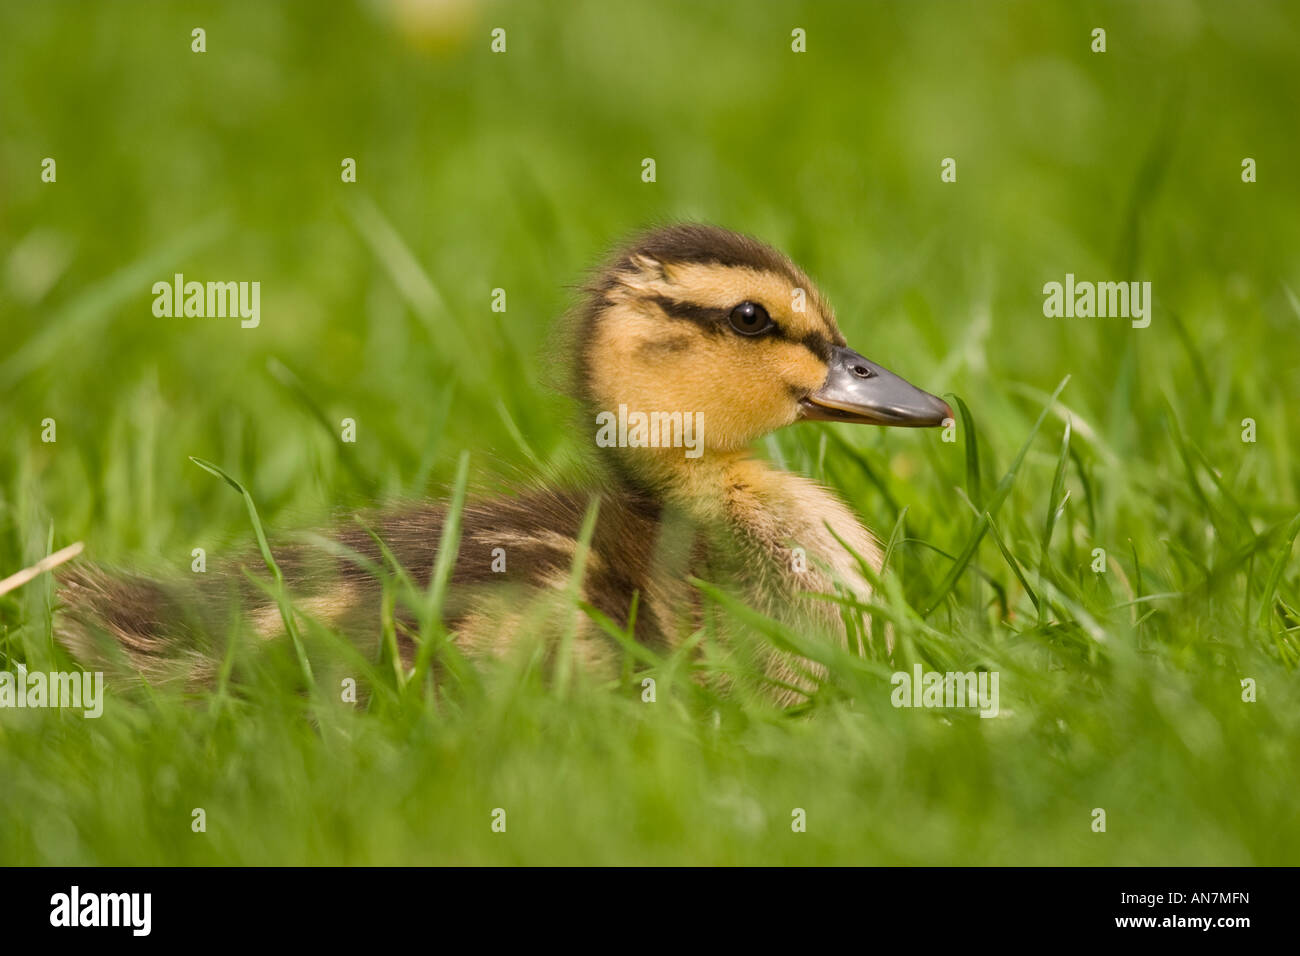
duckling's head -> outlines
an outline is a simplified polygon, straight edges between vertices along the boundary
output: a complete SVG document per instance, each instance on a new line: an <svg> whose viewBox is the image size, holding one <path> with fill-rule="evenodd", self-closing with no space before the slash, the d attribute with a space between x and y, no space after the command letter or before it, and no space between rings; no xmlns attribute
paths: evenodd
<svg viewBox="0 0 1300 956"><path fill-rule="evenodd" d="M705 451L736 451L771 431L803 419L917 427L939 425L953 413L942 400L919 389L849 348L837 325L832 309L806 274L781 253L756 240L716 227L691 224L660 228L643 235L614 255L587 288L588 299L579 317L578 391L586 406L594 411L698 414Z"/></svg>

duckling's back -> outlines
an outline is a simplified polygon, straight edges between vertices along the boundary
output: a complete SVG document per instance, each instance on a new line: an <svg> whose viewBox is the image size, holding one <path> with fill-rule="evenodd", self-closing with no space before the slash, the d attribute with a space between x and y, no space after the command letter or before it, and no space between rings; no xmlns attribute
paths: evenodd
<svg viewBox="0 0 1300 956"><path fill-rule="evenodd" d="M684 581L696 542L694 528L666 517L657 501L635 492L544 489L469 503L462 511L459 544L442 613L443 623L466 656L504 656L525 636L567 626L555 617L575 612L574 596L648 647L664 646L689 595ZM203 577L202 585L187 579L160 580L113 572L91 565L74 566L60 576L61 611L56 621L57 638L83 663L124 663L151 682L178 680L200 685L214 678L232 602L241 605L246 632L267 640L283 634L282 614L265 589L247 581L240 568L259 573L260 556L250 555L232 567ZM403 576L422 591L431 580L448 512L441 504L426 502L368 514L305 542L272 548L295 610L351 637L363 652L376 650L380 637L384 580ZM620 651L584 615L574 652L594 666L615 658ZM395 608L397 649L407 665L414 661L418 620L409 606ZM580 554L585 516L593 502L599 511L585 551ZM575 580L574 569L580 562L584 573ZM632 596L638 596L633 620Z"/></svg>

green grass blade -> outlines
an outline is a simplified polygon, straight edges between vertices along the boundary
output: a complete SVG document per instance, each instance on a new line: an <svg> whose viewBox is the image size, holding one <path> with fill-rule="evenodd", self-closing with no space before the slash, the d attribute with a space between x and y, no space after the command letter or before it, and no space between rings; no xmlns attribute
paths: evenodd
<svg viewBox="0 0 1300 956"><path fill-rule="evenodd" d="M593 497L589 503L580 529L566 591L575 609L562 635L556 660L555 691L561 697L567 693L572 667L572 648L580 623L579 611L581 607L580 597L590 550L590 543L594 533L600 509L600 497Z"/></svg>
<svg viewBox="0 0 1300 956"><path fill-rule="evenodd" d="M960 396L953 394L953 398L957 405L962 424L962 432L965 445L966 486L967 494L977 511L982 510L982 495L978 437L973 418L965 402Z"/></svg>
<svg viewBox="0 0 1300 956"><path fill-rule="evenodd" d="M424 688L434 652L445 642L442 620L442 612L446 594L459 551L461 521L467 493L469 462L469 452L462 452L459 457L451 501L442 526L437 554L421 610L419 632L419 646L414 670L409 687ZM428 700L434 700L431 687Z"/></svg>
<svg viewBox="0 0 1300 956"><path fill-rule="evenodd" d="M1040 602L1036 592L1029 584L1020 564L1016 559L1007 546L991 517L985 514L985 519L1005 560L1026 592L1036 610L1041 610Z"/></svg>
<svg viewBox="0 0 1300 956"><path fill-rule="evenodd" d="M1265 582L1259 614L1260 625L1266 626L1273 612L1273 598L1276 593L1289 560L1296 537L1300 532L1300 514L1296 514L1288 525L1283 534L1283 543L1279 549Z"/></svg>
<svg viewBox="0 0 1300 956"><path fill-rule="evenodd" d="M1061 381L1040 414L1012 464L997 485L984 515L977 519L967 536L965 544L954 563L924 604L921 612L923 617L927 617L940 606L956 584L974 556L992 520L1009 494L1015 478L1033 441L1041 428L1051 408L1069 381L1070 376L1066 375Z"/></svg>
<svg viewBox="0 0 1300 956"><path fill-rule="evenodd" d="M243 497L261 554L273 577L275 598L285 629L293 644L304 679L309 687L313 687L315 683L310 663L296 625L295 614L289 600L284 577L271 552L254 500L245 487L214 463L189 455L189 460L211 474L220 478Z"/></svg>
<svg viewBox="0 0 1300 956"><path fill-rule="evenodd" d="M1064 502L1064 487L1066 468L1069 459L1071 427L1067 419L1063 434L1061 450L1054 476L1050 494L1041 545L1042 553L1041 563L1046 564L1054 529Z"/></svg>

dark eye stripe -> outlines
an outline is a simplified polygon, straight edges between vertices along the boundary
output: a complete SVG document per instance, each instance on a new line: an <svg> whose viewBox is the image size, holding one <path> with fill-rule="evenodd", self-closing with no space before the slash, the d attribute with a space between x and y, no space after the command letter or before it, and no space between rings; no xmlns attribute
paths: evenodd
<svg viewBox="0 0 1300 956"><path fill-rule="evenodd" d="M673 299L665 296L655 296L648 299L670 317L689 321L711 333L730 333L729 320L731 309L709 307ZM802 346L823 362L828 362L831 354L831 341L819 332L810 332L797 337L789 334L778 326L769 337Z"/></svg>
<svg viewBox="0 0 1300 956"><path fill-rule="evenodd" d="M721 332L725 331L724 325L730 313L729 309L707 307L662 296L654 296L649 299L670 317L690 321L709 331Z"/></svg>
<svg viewBox="0 0 1300 956"><path fill-rule="evenodd" d="M797 339L787 339L808 349L815 357L824 362L829 362L831 355L831 344L825 336L816 332L810 332Z"/></svg>

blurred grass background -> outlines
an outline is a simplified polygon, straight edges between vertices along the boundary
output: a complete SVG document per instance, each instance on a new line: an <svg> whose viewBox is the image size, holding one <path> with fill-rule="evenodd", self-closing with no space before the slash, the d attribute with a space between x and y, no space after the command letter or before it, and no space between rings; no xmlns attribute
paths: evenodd
<svg viewBox="0 0 1300 956"><path fill-rule="evenodd" d="M183 574L197 546L215 560L252 542L243 502L186 457L211 459L247 484L270 528L283 532L376 499L443 493L468 449L475 487L573 470L583 441L548 374L562 361L551 331L587 266L627 232L664 219L702 219L756 234L786 250L820 281L856 349L932 391L962 396L974 422L950 445L934 434L815 425L788 431L763 450L837 488L883 537L897 526L902 642L893 662L840 674L810 720L786 718L748 700L702 700L665 676L657 705L640 703L640 688L581 687L561 699L536 680L502 677L448 710L390 703L356 713L298 695L270 664L229 700L112 694L100 721L57 711L0 711L0 863L1297 863L1300 853L1293 787L1300 760L1297 641L1295 401L1300 395L1300 213L1295 116L1300 10L1280 3L492 3L392 1L354 4L4 4L0 17L0 577L78 539L94 561ZM1004 718L892 709L888 671L917 661L938 669L998 668ZM155 319L150 286L179 272L194 280L260 280L262 326L242 331L237 319ZM1044 318L1042 286L1070 272L1083 281L1151 280L1154 321ZM65 665L49 638L53 595L48 576L0 600L0 669ZM1032 441L989 535L976 518L1064 376L1071 379ZM312 409L358 422L355 446L320 427ZM808 810L808 833L790 832L791 808ZM494 807L508 810L508 834L489 831ZM358 183L340 182L342 158L357 159ZM942 158L957 159L958 182L940 183ZM208 833L191 833L192 808L207 809ZM490 312L491 289L507 289L508 312ZM1241 182L1242 158L1258 160L1258 183ZM1090 52L1092 28L1107 29L1107 53ZM57 183L40 182L42 158L56 158ZM506 29L507 53L489 51L492 28ZM207 53L190 52L192 28L206 29ZM642 158L657 160L657 183L640 181ZM793 28L807 30L807 53L790 52ZM1094 807L1107 809L1108 832L1091 832ZM40 441L44 418L57 420L57 443ZM1257 421L1258 442L1240 440L1245 417ZM1241 702L1245 677L1257 680L1258 701ZM1108 553L1106 573L1090 570L1095 547Z"/></svg>

